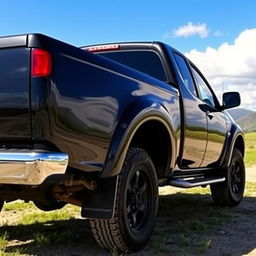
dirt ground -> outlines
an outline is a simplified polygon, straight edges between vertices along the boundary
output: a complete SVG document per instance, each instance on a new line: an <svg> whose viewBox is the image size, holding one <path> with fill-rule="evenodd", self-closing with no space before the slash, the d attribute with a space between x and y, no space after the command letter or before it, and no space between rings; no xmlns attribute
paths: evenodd
<svg viewBox="0 0 256 256"><path fill-rule="evenodd" d="M231 209L237 217L233 222L222 226L220 230L213 234L209 234L208 239L212 240L211 247L204 255L211 256L219 255L224 256L246 255L255 256L256 254L256 197L245 197L242 202L238 207ZM246 168L246 178L248 182L256 182L256 166Z"/></svg>
<svg viewBox="0 0 256 256"><path fill-rule="evenodd" d="M183 255L190 256L194 255L213 256L240 256L245 255L256 256L256 194L249 196L245 196L243 200L239 206L228 210L232 213L232 220L218 226L212 230L195 235L194 240L199 239L202 241L209 241L209 245L206 250L197 253L187 245L186 249L182 251L177 248L175 234L169 235L170 238L164 241L174 250L168 251L162 250L159 248L155 250L149 247L137 253L132 255L136 256L171 255L179 256ZM98 246L91 235L88 221L77 218L66 222L64 227L72 232L77 232L77 242L75 246L61 245L59 248L51 247L35 253L36 243L29 238L30 229L35 229L35 224L26 225L24 229L24 239L17 235L8 240L11 241L10 248L26 248L26 255L34 255L41 256L51 255L55 256L59 255L70 256L95 255L99 256L114 255L118 255L113 253L112 254L103 249ZM163 214L166 209L161 209L161 202L160 209L152 240L157 239L161 236L162 228L173 224L169 221L175 219L171 216L167 216ZM205 211L209 207L213 207L209 201L209 196L200 195L194 200L196 202L202 199L202 208L197 210ZM247 182L256 182L256 165L247 169ZM11 223L16 217L15 212L3 212L1 214L1 219L9 220ZM15 233L15 225L8 227L8 234ZM172 198L168 196L161 196L160 201L169 200ZM40 228L49 228L50 233L51 227L41 225ZM197 212L191 212L190 214L196 217ZM55 228L60 226L55 222ZM186 218L190 215L182 217ZM59 227L63 228L63 225Z"/></svg>
<svg viewBox="0 0 256 256"><path fill-rule="evenodd" d="M205 234L205 235L211 242L210 248L202 255L207 256L238 256L245 255L256 256L256 197L245 197L239 206L231 209L236 216L235 220L230 223L221 226L221 228L217 230L213 233ZM256 182L256 166L246 167L246 180L249 182Z"/></svg>
<svg viewBox="0 0 256 256"><path fill-rule="evenodd" d="M245 255L256 256L256 197L245 197L241 203L238 207L231 209L235 214L237 218L231 223L225 225L221 227L221 229L212 234L208 234L208 239L212 241L211 243L211 247L204 255L210 256L214 256L218 255L223 256L236 256ZM256 182L256 166L247 168L247 181Z"/></svg>

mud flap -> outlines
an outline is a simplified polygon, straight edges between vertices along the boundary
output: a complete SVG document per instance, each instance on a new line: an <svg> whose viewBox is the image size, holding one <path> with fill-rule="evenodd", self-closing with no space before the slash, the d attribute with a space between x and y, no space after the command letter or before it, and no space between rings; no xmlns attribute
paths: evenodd
<svg viewBox="0 0 256 256"><path fill-rule="evenodd" d="M81 213L82 217L89 218L105 219L109 219L113 217L114 213L114 209L116 200L118 181L119 176L115 176L110 178L101 179L98 185L98 189L94 191L86 191L83 196L84 200L82 209Z"/></svg>

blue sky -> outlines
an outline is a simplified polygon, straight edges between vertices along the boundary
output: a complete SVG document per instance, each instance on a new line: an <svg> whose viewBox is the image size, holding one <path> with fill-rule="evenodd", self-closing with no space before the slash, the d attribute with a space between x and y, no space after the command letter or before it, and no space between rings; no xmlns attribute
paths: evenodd
<svg viewBox="0 0 256 256"><path fill-rule="evenodd" d="M30 0L0 0L0 36L6 35L33 32L41 32L79 46L84 45L104 42L123 41L132 41L159 40L168 43L184 52L195 48L202 51L206 46L216 47L220 44L225 41L231 42L242 30L256 26L256 1L252 0L226 0L222 1L218 0L183 0L155 1L136 0L118 1L114 0L108 1L88 1L46 0L42 1ZM189 22L196 24L202 24L206 23L210 31L208 37L203 39L195 36L190 38L173 38L175 37L164 38L164 34L188 23ZM223 36L213 36L216 31L220 32Z"/></svg>
<svg viewBox="0 0 256 256"><path fill-rule="evenodd" d="M236 90L240 92L242 99L242 107L256 111L256 49L256 1L252 0L160 0L133 0L121 1L113 0L109 1L55 0L0 0L0 36L37 32L46 34L77 46L109 42L128 41L163 41L183 52L203 71L218 96L224 91Z"/></svg>

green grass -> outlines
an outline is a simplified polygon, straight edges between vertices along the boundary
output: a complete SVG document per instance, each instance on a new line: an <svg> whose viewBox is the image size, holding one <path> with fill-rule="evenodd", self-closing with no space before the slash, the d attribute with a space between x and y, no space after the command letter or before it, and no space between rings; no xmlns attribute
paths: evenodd
<svg viewBox="0 0 256 256"><path fill-rule="evenodd" d="M245 134L245 160L246 166L255 165L256 163L256 132L252 132L254 133L249 133Z"/></svg>
<svg viewBox="0 0 256 256"><path fill-rule="evenodd" d="M24 203L20 201L9 203L4 205L4 211L8 214L17 214L17 220L13 220L11 223L3 224L1 228L0 232L5 234L0 236L0 256L23 255L30 255L38 252L42 252L46 248L64 245L67 249L71 244L82 243L80 236L83 232L78 233L77 230L83 227L84 220L76 219L80 214L80 208L73 206L65 206L63 209L49 212L44 212L37 209L33 203ZM10 246L11 241L20 241L22 245L16 246ZM23 245L23 241L29 241L29 242Z"/></svg>
<svg viewBox="0 0 256 256"><path fill-rule="evenodd" d="M204 240L206 241L202 241L201 245L199 245L198 251L201 253L203 253L208 250L211 246L211 240Z"/></svg>
<svg viewBox="0 0 256 256"><path fill-rule="evenodd" d="M170 248L169 250L167 243L166 245L165 239L163 240L162 240L158 238L154 238L156 239L152 239L149 244L149 249L156 255L163 253L169 254L168 253L170 252Z"/></svg>
<svg viewBox="0 0 256 256"><path fill-rule="evenodd" d="M231 222L235 219L237 219L237 215L232 211L237 209L235 208L225 208L217 207L213 203L210 194L210 189L198 187L196 188L186 190L172 187L164 187L159 189L161 196L160 201L159 214L162 218L158 218L157 226L158 228L157 233L153 235L149 244L148 249L156 255L197 255L202 254L211 247L211 240L207 238L207 235L217 231L223 224ZM256 183L252 182L248 182L246 185L245 196L249 198L256 197Z"/></svg>
<svg viewBox="0 0 256 256"><path fill-rule="evenodd" d="M38 211L31 213L29 213L23 216L22 215L22 219L16 224L20 225L18 224L26 225L36 223L43 223L47 222L56 221L68 220L74 218L74 213L76 212L72 209L70 207L68 211L59 210L61 211L43 212Z"/></svg>
<svg viewBox="0 0 256 256"><path fill-rule="evenodd" d="M25 251L17 249L16 250L7 252L1 251L0 252L0 256L14 256L27 255Z"/></svg>
<svg viewBox="0 0 256 256"><path fill-rule="evenodd" d="M209 188L202 188L200 187L187 190L170 187L164 187L160 189L160 203L158 217L155 229L146 249L142 252L157 255L199 255L205 253L211 246L211 240L206 236L219 229L223 224L233 221L237 216L231 209L216 207L211 201ZM77 218L79 215L79 207L67 206L60 210L49 212L44 212L37 210L33 204L22 203L21 201L5 204L4 211L8 214L14 212L21 217L18 220L1 227L0 244L0 256L35 255L44 255L45 251L50 251L49 255L62 255L62 252L69 251L73 253L77 247L81 248L85 251L91 250L92 254L100 250L100 255L118 255L115 251L108 253L104 250L101 250L92 237L88 222ZM256 184L250 181L246 186L245 197L256 197ZM20 241L22 245L12 245L12 241ZM22 244L25 240L27 244Z"/></svg>
<svg viewBox="0 0 256 256"><path fill-rule="evenodd" d="M5 233L0 236L0 251L1 251L5 250L8 244L7 235L6 231Z"/></svg>
<svg viewBox="0 0 256 256"><path fill-rule="evenodd" d="M246 182L245 197L256 197L256 183L254 182Z"/></svg>
<svg viewBox="0 0 256 256"><path fill-rule="evenodd" d="M22 201L14 201L16 202L9 203L4 205L4 210L7 211L13 211L18 210L18 211L30 209L28 210L35 210L37 209L32 202L25 203Z"/></svg>
<svg viewBox="0 0 256 256"><path fill-rule="evenodd" d="M160 189L161 198L160 198L159 217L157 223L157 232L153 235L148 247L148 250L152 251L155 255L195 255L202 254L210 248L211 244L211 240L207 239L207 234L212 232L225 223L231 221L233 217L229 210L230 209L216 207L212 202L210 195L210 190L207 188L196 188L188 190L180 189L169 187L164 187Z"/></svg>
<svg viewBox="0 0 256 256"><path fill-rule="evenodd" d="M4 232L4 234L0 235L0 256L13 256L22 255L23 251L17 248L16 248L13 250L9 250L11 251L6 252L6 250L8 246L8 237L7 232Z"/></svg>

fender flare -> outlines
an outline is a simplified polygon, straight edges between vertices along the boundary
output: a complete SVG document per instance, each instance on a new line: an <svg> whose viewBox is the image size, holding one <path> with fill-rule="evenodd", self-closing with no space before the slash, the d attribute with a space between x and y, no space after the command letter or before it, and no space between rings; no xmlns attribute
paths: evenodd
<svg viewBox="0 0 256 256"><path fill-rule="evenodd" d="M222 168L226 168L230 165L233 151L234 149L235 144L239 136L241 136L243 140L243 144L244 142L244 135L240 127L237 125L233 123L229 131L228 131L226 143L225 148L223 155L223 157L220 162L220 166L224 167Z"/></svg>
<svg viewBox="0 0 256 256"><path fill-rule="evenodd" d="M179 152L177 135L174 129L174 123L164 106L154 100L145 99L147 100L133 102L122 115L113 135L112 139L105 162L104 168L100 176L103 178L118 175L120 172L128 149L134 135L141 125L148 121L156 120L162 123L166 128L170 136L171 148L172 155L170 162L170 166L174 166L177 156L177 152Z"/></svg>

